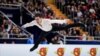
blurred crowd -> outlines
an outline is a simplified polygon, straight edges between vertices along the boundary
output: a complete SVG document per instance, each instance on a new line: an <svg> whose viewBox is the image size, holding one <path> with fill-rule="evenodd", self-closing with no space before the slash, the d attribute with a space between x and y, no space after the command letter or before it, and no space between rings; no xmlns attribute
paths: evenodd
<svg viewBox="0 0 100 56"><path fill-rule="evenodd" d="M15 25L3 15L1 13L0 15L0 38L4 38L4 39L8 38L6 39L11 38L23 38L27 37L23 31L17 26Z"/></svg>
<svg viewBox="0 0 100 56"><path fill-rule="evenodd" d="M98 4L98 0L56 0L55 3L57 5L57 9L58 8L71 19L75 21L73 22L80 22L86 25L88 27L84 30L88 31L88 33L92 36L100 36L100 9Z"/></svg>
<svg viewBox="0 0 100 56"><path fill-rule="evenodd" d="M21 0L0 0L0 4L18 4L22 2Z"/></svg>
<svg viewBox="0 0 100 56"><path fill-rule="evenodd" d="M26 8L33 13L33 15L37 14L37 13L42 15L42 17L50 19L53 19L54 18L54 14L52 10L48 5L43 2L45 1L37 0L35 1L33 0L33 2L31 1L27 2L25 5Z"/></svg>
<svg viewBox="0 0 100 56"><path fill-rule="evenodd" d="M0 14L0 38L5 38L8 37L8 32L11 29L9 27L10 26L10 22L7 19L5 19L5 17L2 14ZM9 25L9 26L8 26Z"/></svg>

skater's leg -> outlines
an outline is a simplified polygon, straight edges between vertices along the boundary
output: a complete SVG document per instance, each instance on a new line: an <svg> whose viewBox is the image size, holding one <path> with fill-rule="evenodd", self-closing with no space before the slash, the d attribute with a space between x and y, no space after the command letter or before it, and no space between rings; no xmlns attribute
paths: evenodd
<svg viewBox="0 0 100 56"><path fill-rule="evenodd" d="M39 38L34 45L30 50L31 51L35 50L37 48L41 41L43 37L39 37Z"/></svg>
<svg viewBox="0 0 100 56"><path fill-rule="evenodd" d="M30 50L30 51L34 51L38 46L47 33L48 32L41 32L40 36L39 37L39 38L34 45Z"/></svg>
<svg viewBox="0 0 100 56"><path fill-rule="evenodd" d="M52 32L53 31L55 31L66 30L73 27L80 27L85 28L85 25L81 23L76 23L67 25L66 24L61 26L53 26Z"/></svg>
<svg viewBox="0 0 100 56"><path fill-rule="evenodd" d="M81 23L73 23L75 24L70 24L65 26L65 30L67 28L68 29L69 28L76 27L80 27L85 28L85 25Z"/></svg>

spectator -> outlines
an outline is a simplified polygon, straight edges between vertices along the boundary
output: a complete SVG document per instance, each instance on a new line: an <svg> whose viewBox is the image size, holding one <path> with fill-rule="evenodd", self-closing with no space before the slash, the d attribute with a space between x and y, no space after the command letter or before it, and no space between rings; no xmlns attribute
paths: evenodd
<svg viewBox="0 0 100 56"><path fill-rule="evenodd" d="M40 44L48 44L47 39L45 38L43 38Z"/></svg>
<svg viewBox="0 0 100 56"><path fill-rule="evenodd" d="M93 8L92 6L89 10L90 13L96 13L94 9Z"/></svg>
<svg viewBox="0 0 100 56"><path fill-rule="evenodd" d="M79 10L78 9L77 16L79 18L81 18L83 15L83 13Z"/></svg>
<svg viewBox="0 0 100 56"><path fill-rule="evenodd" d="M60 40L61 36L57 35L56 35L51 39L51 43L54 44L62 44L64 43Z"/></svg>
<svg viewBox="0 0 100 56"><path fill-rule="evenodd" d="M32 37L28 37L27 42L27 44L34 44L34 41Z"/></svg>
<svg viewBox="0 0 100 56"><path fill-rule="evenodd" d="M11 33L13 38L20 38L21 36L20 35L21 31L18 27L17 29L17 26L13 26L10 33Z"/></svg>
<svg viewBox="0 0 100 56"><path fill-rule="evenodd" d="M0 27L2 27L3 21L2 15L0 15Z"/></svg>
<svg viewBox="0 0 100 56"><path fill-rule="evenodd" d="M100 36L100 27L99 23L96 27L95 34L95 36Z"/></svg>
<svg viewBox="0 0 100 56"><path fill-rule="evenodd" d="M3 31L1 32L2 38L7 39L9 39L9 35L7 31Z"/></svg>

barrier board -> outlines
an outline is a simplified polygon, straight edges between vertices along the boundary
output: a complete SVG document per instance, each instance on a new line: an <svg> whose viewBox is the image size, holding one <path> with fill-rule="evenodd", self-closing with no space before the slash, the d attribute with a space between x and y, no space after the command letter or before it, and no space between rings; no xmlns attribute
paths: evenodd
<svg viewBox="0 0 100 56"><path fill-rule="evenodd" d="M0 56L100 56L100 45L39 45L39 46L36 50L31 52L29 51L30 49L33 45L31 44L0 44Z"/></svg>

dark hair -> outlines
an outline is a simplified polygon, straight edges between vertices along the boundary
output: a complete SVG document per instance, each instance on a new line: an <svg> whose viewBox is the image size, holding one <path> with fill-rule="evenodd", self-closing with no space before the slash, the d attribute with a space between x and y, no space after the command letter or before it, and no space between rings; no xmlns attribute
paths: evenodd
<svg viewBox="0 0 100 56"><path fill-rule="evenodd" d="M36 14L35 13L35 17L42 17L42 14L38 14L40 13Z"/></svg>

